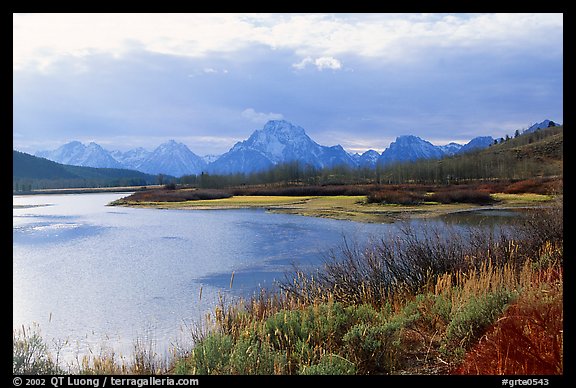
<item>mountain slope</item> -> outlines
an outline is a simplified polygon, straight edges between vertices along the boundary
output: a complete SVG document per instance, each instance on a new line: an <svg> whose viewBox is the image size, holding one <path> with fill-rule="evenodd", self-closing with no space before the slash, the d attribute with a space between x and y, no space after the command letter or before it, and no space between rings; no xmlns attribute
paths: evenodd
<svg viewBox="0 0 576 388"><path fill-rule="evenodd" d="M150 156L151 152L146 150L142 147L138 147L125 152L117 151L110 151L111 156L115 159L122 165L126 168L138 170L140 166L145 159Z"/></svg>
<svg viewBox="0 0 576 388"><path fill-rule="evenodd" d="M492 145L494 140L491 136L484 136L480 137L477 137L471 140L466 144L459 149L456 153L464 153L469 152L474 150L483 149L488 147Z"/></svg>
<svg viewBox="0 0 576 388"><path fill-rule="evenodd" d="M20 187L24 184L31 188L53 188L76 187L118 186L123 185L141 185L152 184L156 182L155 176L132 170L109 168L100 168L66 165L62 164L43 158L13 150L13 180L14 188Z"/></svg>
<svg viewBox="0 0 576 388"><path fill-rule="evenodd" d="M34 156L14 150L13 151L13 179L75 179L80 178L79 176L66 169L64 165L58 163L44 158Z"/></svg>

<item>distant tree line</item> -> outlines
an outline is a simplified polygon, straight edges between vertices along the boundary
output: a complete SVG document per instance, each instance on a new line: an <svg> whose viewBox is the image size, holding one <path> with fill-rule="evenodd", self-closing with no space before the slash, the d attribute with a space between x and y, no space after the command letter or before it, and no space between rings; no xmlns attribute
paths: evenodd
<svg viewBox="0 0 576 388"><path fill-rule="evenodd" d="M65 165L14 150L13 155L13 192L18 193L28 192L39 189L84 188L130 186L141 186L155 183L157 177L137 171L121 169L99 168Z"/></svg>
<svg viewBox="0 0 576 388"><path fill-rule="evenodd" d="M151 183L144 179L138 178L101 179L83 179L79 178L75 179L63 179L65 178L53 179L13 178L13 193L23 193L30 192L34 190L49 189L76 188L88 188L111 187L134 186L144 186Z"/></svg>

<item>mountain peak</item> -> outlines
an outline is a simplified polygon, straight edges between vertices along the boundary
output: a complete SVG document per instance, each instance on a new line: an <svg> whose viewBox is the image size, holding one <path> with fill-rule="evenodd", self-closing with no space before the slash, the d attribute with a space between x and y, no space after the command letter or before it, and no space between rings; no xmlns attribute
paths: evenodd
<svg viewBox="0 0 576 388"><path fill-rule="evenodd" d="M408 161L413 161L419 159L425 159L438 158L442 157L444 153L440 148L425 140L413 135L405 135L401 136L398 136L395 141L391 143L389 147L382 153L378 159L378 165L384 165L395 162Z"/></svg>
<svg viewBox="0 0 576 388"><path fill-rule="evenodd" d="M178 142L173 139L171 139L161 144L160 146L168 146L172 147L177 146L183 144Z"/></svg>
<svg viewBox="0 0 576 388"><path fill-rule="evenodd" d="M545 119L545 120L539 123L534 124L526 130L523 132L528 133L533 132L539 129L540 129L557 126L558 124L548 119Z"/></svg>
<svg viewBox="0 0 576 388"><path fill-rule="evenodd" d="M100 145L94 142L90 142L87 146L86 148L94 149L98 150L103 149Z"/></svg>
<svg viewBox="0 0 576 388"><path fill-rule="evenodd" d="M187 146L184 143L178 142L172 139L169 140L159 145L153 152L159 152L163 150L167 152L191 152Z"/></svg>
<svg viewBox="0 0 576 388"><path fill-rule="evenodd" d="M288 121L283 119L281 120L270 120L264 125L264 129L272 128L285 127L294 127L294 125Z"/></svg>
<svg viewBox="0 0 576 388"><path fill-rule="evenodd" d="M199 174L205 168L206 164L202 158L195 154L184 144L171 139L160 145L151 153L147 155L138 168L144 172L151 174L156 174L160 173L172 175L178 177L185 175Z"/></svg>
<svg viewBox="0 0 576 388"><path fill-rule="evenodd" d="M273 134L284 139L288 138L301 136L306 135L305 131L302 127L294 125L286 120L270 120L264 125L262 132L269 134Z"/></svg>
<svg viewBox="0 0 576 388"><path fill-rule="evenodd" d="M424 142L429 143L429 142L424 140L417 136L413 135L402 135L397 137L395 141L390 145L395 144L400 145L407 144Z"/></svg>
<svg viewBox="0 0 576 388"><path fill-rule="evenodd" d="M285 163L297 161L303 165L309 165L317 168L332 167L338 165L354 166L355 162L349 154L340 146L329 147L320 145L311 139L302 127L293 124L285 120L270 120L264 125L263 129L254 131L247 140L236 143L232 149L210 165L210 171L217 174L244 173L251 173L264 170L280 163Z"/></svg>

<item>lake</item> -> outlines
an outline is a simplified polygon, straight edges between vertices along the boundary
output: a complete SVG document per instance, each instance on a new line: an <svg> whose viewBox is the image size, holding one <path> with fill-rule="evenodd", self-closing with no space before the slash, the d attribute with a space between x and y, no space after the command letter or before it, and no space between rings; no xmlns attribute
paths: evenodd
<svg viewBox="0 0 576 388"><path fill-rule="evenodd" d="M364 242L369 238L398 230L400 224L369 224L284 214L272 214L256 209L234 210L169 210L110 207L106 205L128 193L100 193L90 194L13 196L13 329L37 322L45 339L52 344L52 339L69 341L68 358L91 351L97 354L102 346L129 357L136 339L151 341L158 353L164 354L175 344L185 344L191 339L187 331L216 306L220 296L231 299L240 295L248 295L261 287L270 286L295 264L304 267L319 265L327 251L341 244L344 236L350 241ZM437 223L454 222L455 217L431 221ZM497 214L505 218L511 214ZM234 277L230 288L232 272Z"/></svg>

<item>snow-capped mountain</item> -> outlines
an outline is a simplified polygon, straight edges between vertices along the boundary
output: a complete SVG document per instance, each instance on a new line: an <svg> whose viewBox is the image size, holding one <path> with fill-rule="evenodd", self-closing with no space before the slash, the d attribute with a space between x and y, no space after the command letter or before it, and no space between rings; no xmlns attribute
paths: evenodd
<svg viewBox="0 0 576 388"><path fill-rule="evenodd" d="M478 137L474 138L467 143L458 150L457 153L463 153L486 148L493 144L494 140L491 136L480 136L482 137Z"/></svg>
<svg viewBox="0 0 576 388"><path fill-rule="evenodd" d="M534 124L526 130L525 129L524 133L528 133L536 131L536 130L550 127L557 126L557 124L553 121L546 119L540 123L536 123Z"/></svg>
<svg viewBox="0 0 576 388"><path fill-rule="evenodd" d="M420 159L438 159L447 156L469 152L473 150L487 148L493 143L494 139L490 136L477 137L464 145L452 142L446 145L436 146L427 141L412 135L397 137L383 153L378 159L377 164L383 166L393 163L398 162L412 161Z"/></svg>
<svg viewBox="0 0 576 388"><path fill-rule="evenodd" d="M450 144L438 146L442 151L445 155L450 156L455 154L459 152L463 146L462 144L454 143L456 142L451 142Z"/></svg>
<svg viewBox="0 0 576 388"><path fill-rule="evenodd" d="M202 158L192 152L185 144L171 140L160 145L142 161L138 167L138 170L150 174L166 174L178 177L185 175L196 175L201 173L205 169L206 164Z"/></svg>
<svg viewBox="0 0 576 388"><path fill-rule="evenodd" d="M126 168L138 170L143 161L151 155L151 152L141 147L138 147L125 152L119 151L111 151L110 153L112 157L113 157Z"/></svg>
<svg viewBox="0 0 576 388"><path fill-rule="evenodd" d="M87 146L78 141L73 141L64 145L53 151L39 151L35 155L60 163L81 166L104 168L117 168L132 169L151 174L164 174L178 177L183 175L198 174L204 170L207 164L204 160L189 150L186 145L172 140L159 146L152 152L148 151L141 147L129 150L125 152L119 151L108 151L95 143L91 143Z"/></svg>
<svg viewBox="0 0 576 388"><path fill-rule="evenodd" d="M122 164L112 157L109 152L105 150L99 145L93 142L89 143L87 146L78 141L72 141L52 151L40 151L35 154L35 156L43 157L59 163L80 166L91 167L114 168L123 168Z"/></svg>
<svg viewBox="0 0 576 388"><path fill-rule="evenodd" d="M358 156L357 161L357 163L358 167L363 168L375 168L377 161L380 156L380 155L377 151L373 150L369 150Z"/></svg>
<svg viewBox="0 0 576 388"><path fill-rule="evenodd" d="M491 136L476 137L464 145L453 143L440 146L436 146L427 141L412 135L400 136L381 154L373 150L368 150L361 155L357 154L351 155L339 145L329 147L318 144L309 137L303 128L284 120L275 120L267 122L262 129L255 130L249 138L234 145L229 151L222 155L208 155L201 157L192 152L186 145L171 140L159 146L151 152L140 147L126 151L108 151L95 143L85 145L77 141L72 141L52 151L40 151L34 154L59 163L92 167L127 168L151 174L164 174L179 177L185 175L196 175L206 172L213 174L253 173L266 170L278 164L297 161L303 166L311 166L318 169L345 166L352 168L373 168L397 162L412 161L419 159L436 159L490 146L494 140ZM548 119L541 123L535 124L525 132L548 127L556 124Z"/></svg>
<svg viewBox="0 0 576 388"><path fill-rule="evenodd" d="M319 145L310 138L302 127L294 125L284 120L273 120L266 123L263 129L254 131L248 139L237 143L226 153L209 165L208 171L217 174L251 173L265 170L277 164L295 161L318 168L333 167L337 165L355 166L354 160L340 145L329 147Z"/></svg>
<svg viewBox="0 0 576 388"><path fill-rule="evenodd" d="M413 161L419 159L436 159L444 156L444 152L437 146L416 136L410 135L398 136L395 141L391 143L389 147L385 150L383 152L378 159L377 163L379 166L383 166L398 162Z"/></svg>

